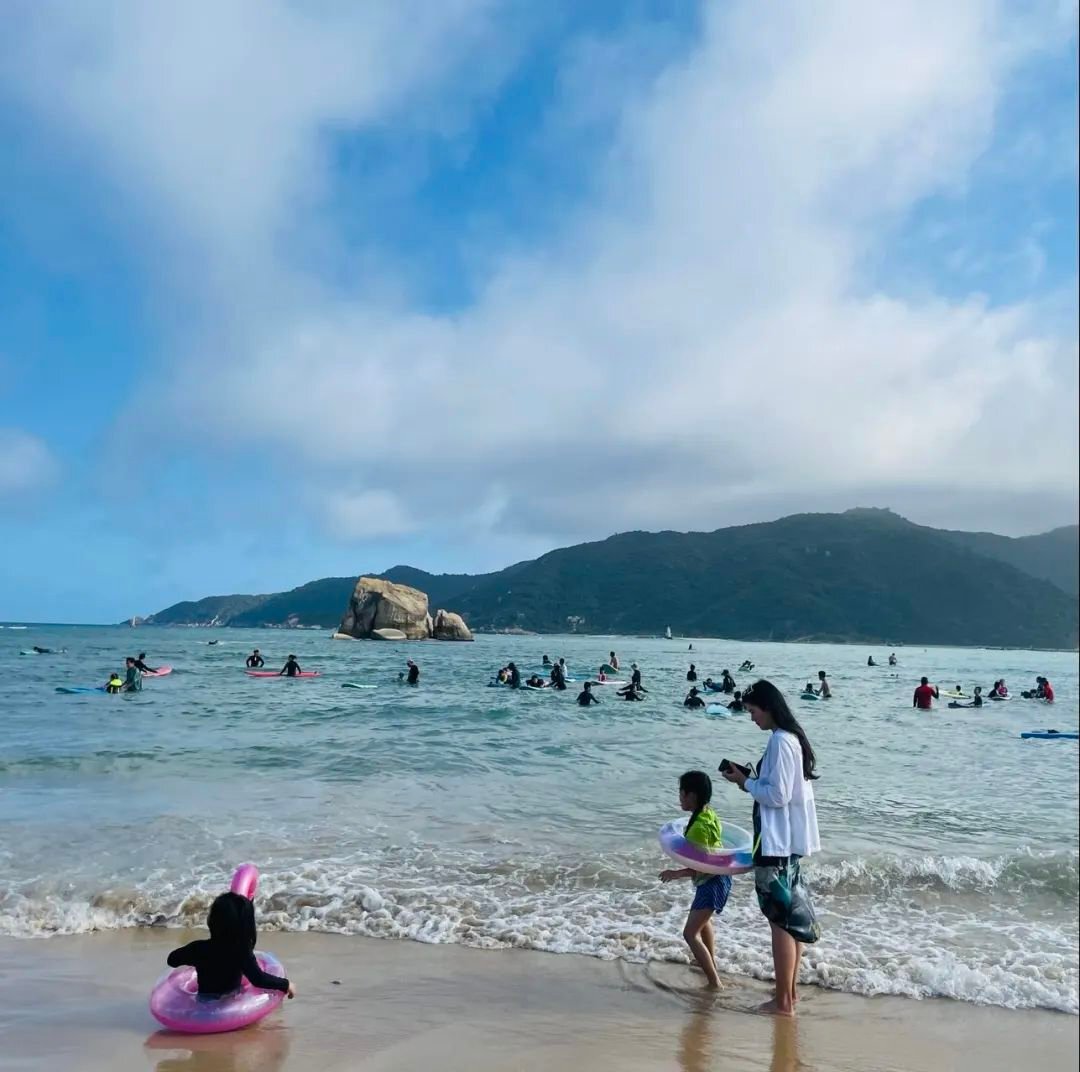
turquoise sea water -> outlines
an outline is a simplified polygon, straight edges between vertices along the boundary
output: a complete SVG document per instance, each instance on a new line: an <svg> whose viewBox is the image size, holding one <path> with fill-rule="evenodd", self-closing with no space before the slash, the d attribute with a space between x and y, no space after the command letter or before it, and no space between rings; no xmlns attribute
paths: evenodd
<svg viewBox="0 0 1080 1072"><path fill-rule="evenodd" d="M841 646L760 644L656 639L482 637L472 645L334 642L313 632L39 627L0 630L3 742L0 752L0 934L31 936L143 925L197 924L237 863L253 859L263 871L259 910L263 926L498 947L513 946L643 960L687 958L679 932L692 892L681 884L660 886L656 829L678 814L676 780L684 769L758 759L768 739L743 715L719 719L681 708L689 660L706 676L730 668L741 685L765 675L784 688L818 752L821 778L816 787L823 851L806 865L825 935L805 957L807 979L853 992L937 995L1006 1006L1078 1010L1078 757L1076 741L1020 741L1020 730L1042 727L1076 730L1079 691L1076 654L899 648L900 667L866 668L867 649ZM602 693L603 706L580 710L574 688L560 695L486 688L493 671L510 659L531 670L545 654L565 656L575 676L595 671L612 647L643 670L650 698L634 705ZM757 911L750 877L741 877L720 925L718 958L723 969L765 978L770 968L767 928ZM923 672L944 688L1007 679L1015 698L979 711L912 711L911 691ZM131 653L145 648L151 665L170 663L176 671L133 696L57 695L55 685L97 685ZM302 681L248 679L242 661L254 645L278 668L290 650L321 677ZM715 808L728 821L749 827L749 798L716 778ZM834 700L801 704L797 692L821 668L829 670ZM1038 673L1050 677L1058 694L1053 708L1018 698ZM409 655L422 665L421 687L408 689L395 680ZM33 644L68 649L59 656L21 656ZM376 684L374 690L342 690L345 680ZM753 676L735 670L745 657L757 663Z"/></svg>

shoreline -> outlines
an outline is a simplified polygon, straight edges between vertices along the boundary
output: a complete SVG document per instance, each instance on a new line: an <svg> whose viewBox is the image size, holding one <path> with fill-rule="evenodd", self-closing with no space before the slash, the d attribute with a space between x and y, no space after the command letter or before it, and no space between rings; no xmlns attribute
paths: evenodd
<svg viewBox="0 0 1080 1072"><path fill-rule="evenodd" d="M55 938L0 940L0 1023L5 1055L26 1072L70 1069L85 1072L255 1072L418 1069L537 1072L562 1066L592 1070L700 1072L721 1067L779 1072L818 1067L843 1072L870 1069L934 1072L977 1067L983 1072L1010 1072L1029 1063L1050 1070L1075 1068L1080 1019L1064 1013L971 1005L947 999L867 998L807 985L800 989L800 1015L789 1021L752 1012L770 993L769 985L741 977L725 977L726 989L712 996L700 988L700 975L686 965L660 962L641 964L527 950L493 950L315 933L266 932L259 945L281 957L299 996L250 1030L215 1036L181 1036L161 1031L146 1009L150 987L164 971L167 951L205 932L146 928Z"/></svg>

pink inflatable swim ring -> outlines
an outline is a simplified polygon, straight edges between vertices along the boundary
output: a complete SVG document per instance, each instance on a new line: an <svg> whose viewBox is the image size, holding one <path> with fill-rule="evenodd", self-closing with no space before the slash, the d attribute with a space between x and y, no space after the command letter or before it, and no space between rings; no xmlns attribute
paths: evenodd
<svg viewBox="0 0 1080 1072"><path fill-rule="evenodd" d="M676 819L664 825L659 832L659 840L662 850L675 861L698 872L712 874L723 874L732 875L746 873L753 870L753 853L752 836L746 830L724 821L722 825L722 846L714 848L708 848L689 841L683 836L687 823L687 819Z"/></svg>
<svg viewBox="0 0 1080 1072"><path fill-rule="evenodd" d="M219 998L205 998L198 995L197 973L193 967L187 966L172 970L161 977L155 985L150 996L150 1012L168 1030L191 1034L202 1034L228 1032L244 1028L262 1019L281 1004L285 996L283 992L262 990L254 987L243 977L240 989ZM230 890L254 900L259 874L254 864L246 864L238 868L233 877ZM270 953L258 952L255 956L259 966L269 974L285 978L286 972L281 963Z"/></svg>

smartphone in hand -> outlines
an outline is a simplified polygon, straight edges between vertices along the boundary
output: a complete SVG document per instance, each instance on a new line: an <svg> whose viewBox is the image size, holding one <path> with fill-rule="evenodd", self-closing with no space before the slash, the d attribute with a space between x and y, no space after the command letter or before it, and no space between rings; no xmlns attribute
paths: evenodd
<svg viewBox="0 0 1080 1072"><path fill-rule="evenodd" d="M735 763L725 758L721 762L718 768L721 774L732 769L737 769L747 777L751 776L751 769L747 766Z"/></svg>

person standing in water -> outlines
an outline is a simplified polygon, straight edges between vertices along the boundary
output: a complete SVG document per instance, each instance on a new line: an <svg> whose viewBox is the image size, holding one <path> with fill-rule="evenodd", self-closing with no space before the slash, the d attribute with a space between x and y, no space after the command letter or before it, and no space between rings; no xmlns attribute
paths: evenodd
<svg viewBox="0 0 1080 1072"><path fill-rule="evenodd" d="M301 668L294 654L290 654L285 665L280 672L278 676L284 676L293 677L300 676L302 672Z"/></svg>
<svg viewBox="0 0 1080 1072"><path fill-rule="evenodd" d="M891 653L888 658L888 662L889 666L897 666L897 657L895 653Z"/></svg>
<svg viewBox="0 0 1080 1072"><path fill-rule="evenodd" d="M723 776L753 797L754 861L755 889L760 909L770 924L776 995L760 1011L786 1016L793 1014L803 944L815 943L820 937L820 928L800 872L801 860L820 849L814 790L816 758L806 734L792 714L780 690L764 679L745 690L743 698L754 724L771 735L756 776L733 764L722 765Z"/></svg>
<svg viewBox="0 0 1080 1072"><path fill-rule="evenodd" d="M928 678L924 676L921 679L920 685L914 690L913 699L913 707L923 710L931 710L933 705L932 700L939 698L939 691L937 687L929 685Z"/></svg>
<svg viewBox="0 0 1080 1072"><path fill-rule="evenodd" d="M258 648L254 648L253 653L246 658L246 667L249 669L258 669L264 666L265 662Z"/></svg>
<svg viewBox="0 0 1080 1072"><path fill-rule="evenodd" d="M696 687L692 687L684 700L684 707L691 708L702 708L707 705L700 695Z"/></svg>
<svg viewBox="0 0 1080 1072"><path fill-rule="evenodd" d="M599 704L600 702L596 696L592 692L592 684L586 680L583 687L583 691L579 695L577 699L578 705L586 707L592 704Z"/></svg>
<svg viewBox="0 0 1080 1072"><path fill-rule="evenodd" d="M609 660L608 665L615 671L619 670L619 661L615 652L611 651L609 654Z"/></svg>
<svg viewBox="0 0 1080 1072"><path fill-rule="evenodd" d="M515 663L511 661L508 665L509 677L508 683L511 688L518 689L521 687L521 675Z"/></svg>
<svg viewBox="0 0 1080 1072"><path fill-rule="evenodd" d="M146 653L142 651L134 661L135 667L143 674L152 674L157 673L155 669L151 668L144 663Z"/></svg>
<svg viewBox="0 0 1080 1072"><path fill-rule="evenodd" d="M696 682L698 678L695 665L691 663L685 679L689 682Z"/></svg>
<svg viewBox="0 0 1080 1072"><path fill-rule="evenodd" d="M408 672L406 678L406 684L414 686L419 685L420 673L418 665L411 659L407 659ZM518 675L518 686L520 686L520 675Z"/></svg>
<svg viewBox="0 0 1080 1072"><path fill-rule="evenodd" d="M125 660L126 668L126 674L123 686L123 691L128 692L137 691L141 691L142 687L142 674L136 666L136 660L130 656Z"/></svg>
<svg viewBox="0 0 1080 1072"><path fill-rule="evenodd" d="M561 664L556 664L552 667L550 679L553 688L560 691L566 690L566 677L564 668Z"/></svg>
<svg viewBox="0 0 1080 1072"><path fill-rule="evenodd" d="M818 673L819 683L819 687L813 691L824 699L831 699L831 689L827 680L826 670L820 670Z"/></svg>
<svg viewBox="0 0 1080 1072"><path fill-rule="evenodd" d="M731 891L731 876L701 873L689 868L663 870L658 877L664 883L688 877L693 882L694 896L683 931L683 936L692 954L706 976L708 989L716 990L721 986L715 962L715 936L712 924L713 916L723 911ZM722 849L722 824L710 806L712 791L711 779L703 771L687 771L679 779L679 799L682 810L692 812L684 833L685 840L708 849Z"/></svg>

